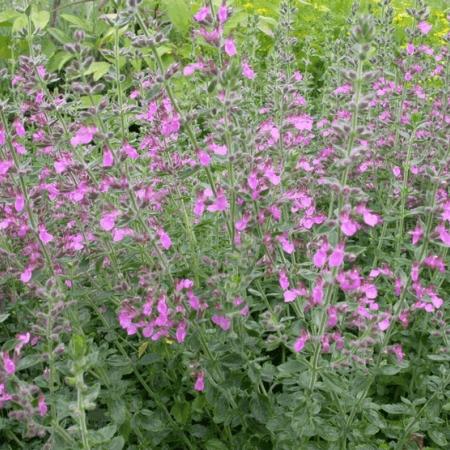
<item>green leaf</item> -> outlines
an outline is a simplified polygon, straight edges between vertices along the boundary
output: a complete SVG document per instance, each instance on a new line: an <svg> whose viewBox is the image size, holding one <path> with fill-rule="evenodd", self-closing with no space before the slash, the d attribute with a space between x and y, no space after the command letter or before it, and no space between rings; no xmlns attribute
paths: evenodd
<svg viewBox="0 0 450 450"><path fill-rule="evenodd" d="M0 314L0 323L4 322L4 321L11 315L7 313L5 314Z"/></svg>
<svg viewBox="0 0 450 450"><path fill-rule="evenodd" d="M101 78L108 72L109 68L111 65L109 63L105 62L92 62L90 66L85 72L85 75L88 75L93 74L93 77L94 81L98 81Z"/></svg>
<svg viewBox="0 0 450 450"><path fill-rule="evenodd" d="M26 28L28 24L28 20L26 15L24 14L22 14L18 16L14 21L12 29L13 32L19 32Z"/></svg>
<svg viewBox="0 0 450 450"><path fill-rule="evenodd" d="M47 32L57 41L62 44L66 44L71 42L71 38L68 36L62 31L56 28L48 28Z"/></svg>
<svg viewBox="0 0 450 450"><path fill-rule="evenodd" d="M16 11L12 10L6 10L1 12L0 13L0 23L8 22L11 21L16 18L21 14Z"/></svg>
<svg viewBox="0 0 450 450"><path fill-rule="evenodd" d="M108 450L122 450L125 444L125 441L123 437L121 436L116 436L108 445Z"/></svg>
<svg viewBox="0 0 450 450"><path fill-rule="evenodd" d="M443 433L438 431L433 430L428 432L429 436L433 441L436 444L440 446L446 446L448 442L444 434Z"/></svg>
<svg viewBox="0 0 450 450"><path fill-rule="evenodd" d="M90 25L86 20L76 16L69 14L61 14L61 18L70 23L86 31L90 31Z"/></svg>
<svg viewBox="0 0 450 450"><path fill-rule="evenodd" d="M82 358L86 353L87 348L86 344L86 340L84 336L80 335L76 335L72 337L70 344L71 352L74 359L74 360L78 360Z"/></svg>
<svg viewBox="0 0 450 450"><path fill-rule="evenodd" d="M17 368L18 371L22 370L27 369L38 364L42 362L42 355L29 355L20 359Z"/></svg>
<svg viewBox="0 0 450 450"><path fill-rule="evenodd" d="M402 404L385 404L387 405L382 405L381 408L386 412L393 415L400 415L405 414L409 415L411 409L407 406Z"/></svg>
<svg viewBox="0 0 450 450"><path fill-rule="evenodd" d="M35 27L39 29L44 29L45 27L48 23L50 19L50 13L47 11L37 11L31 13L31 19Z"/></svg>
<svg viewBox="0 0 450 450"><path fill-rule="evenodd" d="M401 370L401 368L397 366L391 365L387 365L381 368L381 373L384 375L394 375L400 372Z"/></svg>
<svg viewBox="0 0 450 450"><path fill-rule="evenodd" d="M186 1L184 0L163 0L163 6L167 14L169 19L177 31L183 34L187 32L190 26L191 18L191 11Z"/></svg>
<svg viewBox="0 0 450 450"><path fill-rule="evenodd" d="M90 432L90 441L94 444L99 444L111 442L111 440L115 433L117 428L116 425L108 425L98 430L92 431Z"/></svg>
<svg viewBox="0 0 450 450"><path fill-rule="evenodd" d="M229 450L227 446L221 441L217 439L209 439L205 444L205 449L208 450Z"/></svg>
<svg viewBox="0 0 450 450"><path fill-rule="evenodd" d="M172 415L174 416L177 422L183 425L185 425L188 421L190 417L191 413L190 403L189 403L185 401L179 401L174 404L174 405L171 410Z"/></svg>
<svg viewBox="0 0 450 450"><path fill-rule="evenodd" d="M268 17L261 16L259 19L257 27L259 30L265 34L270 37L274 37L274 31L273 31L277 25L277 21L275 19Z"/></svg>
<svg viewBox="0 0 450 450"><path fill-rule="evenodd" d="M75 55L72 54L64 51L60 51L56 53L50 58L50 59L47 66L47 69L52 72L56 70L61 70L64 65L69 61L74 58Z"/></svg>

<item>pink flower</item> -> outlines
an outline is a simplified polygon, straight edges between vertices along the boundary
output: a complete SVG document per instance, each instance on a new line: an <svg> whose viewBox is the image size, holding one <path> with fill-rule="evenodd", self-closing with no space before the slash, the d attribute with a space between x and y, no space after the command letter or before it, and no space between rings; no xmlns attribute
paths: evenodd
<svg viewBox="0 0 450 450"><path fill-rule="evenodd" d="M222 330L227 331L230 329L231 323L231 319L226 316L217 315L213 315L211 319L213 323L221 328Z"/></svg>
<svg viewBox="0 0 450 450"><path fill-rule="evenodd" d="M205 372L201 371L197 373L197 377L194 386L194 390L198 391L199 392L203 392L205 388L204 373Z"/></svg>
<svg viewBox="0 0 450 450"><path fill-rule="evenodd" d="M54 166L56 173L59 174L63 173L71 164L72 162L71 158L66 156L64 156L57 160L55 161Z"/></svg>
<svg viewBox="0 0 450 450"><path fill-rule="evenodd" d="M399 362L403 360L404 358L404 353L401 344L396 344L391 347L391 352L395 354L396 357Z"/></svg>
<svg viewBox="0 0 450 450"><path fill-rule="evenodd" d="M120 216L120 212L116 210L109 213L105 213L102 217L100 221L100 224L101 228L105 231L110 231L114 228L116 219Z"/></svg>
<svg viewBox="0 0 450 450"><path fill-rule="evenodd" d="M249 221L251 217L250 214L246 213L245 213L243 217L235 223L235 229L240 232L244 231L247 227Z"/></svg>
<svg viewBox="0 0 450 450"><path fill-rule="evenodd" d="M331 328L335 327L338 321L338 317L337 308L332 306L330 306L327 311L328 317L328 319L327 326Z"/></svg>
<svg viewBox="0 0 450 450"><path fill-rule="evenodd" d="M298 296L298 291L295 289L291 290L286 290L284 293L284 301L285 303L289 303L295 301Z"/></svg>
<svg viewBox="0 0 450 450"><path fill-rule="evenodd" d="M316 281L314 286L312 290L312 301L314 305L322 304L323 303L324 295L324 281L320 278L319 277Z"/></svg>
<svg viewBox="0 0 450 450"><path fill-rule="evenodd" d="M392 168L392 172L395 177L398 178L401 176L401 171L400 167L396 166L395 166Z"/></svg>
<svg viewBox="0 0 450 450"><path fill-rule="evenodd" d="M236 47L233 39L232 38L228 38L225 40L224 49L226 54L230 57L232 57L236 55L237 53Z"/></svg>
<svg viewBox="0 0 450 450"><path fill-rule="evenodd" d="M217 16L218 16L219 23L223 24L224 23L227 21L228 17L228 10L227 6L223 5L222 4L219 8Z"/></svg>
<svg viewBox="0 0 450 450"><path fill-rule="evenodd" d="M325 242L316 252L313 257L313 263L315 267L320 268L324 266L327 260L327 254L329 246L327 242Z"/></svg>
<svg viewBox="0 0 450 450"><path fill-rule="evenodd" d="M211 163L211 158L209 154L203 151L199 150L197 154L199 161L201 166L206 167L210 165Z"/></svg>
<svg viewBox="0 0 450 450"><path fill-rule="evenodd" d="M408 233L411 234L412 238L412 244L416 246L423 236L424 232L423 228L419 225L417 225L414 230Z"/></svg>
<svg viewBox="0 0 450 450"><path fill-rule="evenodd" d="M411 280L415 282L417 282L419 278L419 267L420 267L418 262L414 262L411 269Z"/></svg>
<svg viewBox="0 0 450 450"><path fill-rule="evenodd" d="M407 54L411 56L412 55L413 55L415 51L415 47L412 43L408 43L406 49Z"/></svg>
<svg viewBox="0 0 450 450"><path fill-rule="evenodd" d="M166 250L167 250L172 246L172 242L169 235L161 228L158 231L157 229L157 233L159 237L161 246Z"/></svg>
<svg viewBox="0 0 450 450"><path fill-rule="evenodd" d="M228 200L227 199L223 193L218 193L216 199L211 205L207 207L207 210L211 212L222 212L227 210L229 206Z"/></svg>
<svg viewBox="0 0 450 450"><path fill-rule="evenodd" d="M139 155L136 149L128 143L124 143L124 144L121 149L123 153L124 153L130 158L134 160L138 158L139 156Z"/></svg>
<svg viewBox="0 0 450 450"><path fill-rule="evenodd" d="M354 235L358 230L360 226L357 222L350 218L350 216L346 213L345 213L341 215L340 219L341 227L340 225L341 230L345 235L349 237Z"/></svg>
<svg viewBox="0 0 450 450"><path fill-rule="evenodd" d="M390 324L390 322L389 318L386 318L384 319L378 323L378 327L380 331L385 331L389 328Z"/></svg>
<svg viewBox="0 0 450 450"><path fill-rule="evenodd" d="M4 128L3 129L0 125L0 145L4 145L6 142L6 134Z"/></svg>
<svg viewBox="0 0 450 450"><path fill-rule="evenodd" d="M20 276L20 280L24 283L28 283L31 279L32 278L32 274L33 268L31 267L26 267L24 271L22 272Z"/></svg>
<svg viewBox="0 0 450 450"><path fill-rule="evenodd" d="M289 285L289 281L286 272L283 270L282 269L279 273L279 281L280 287L284 290L288 289Z"/></svg>
<svg viewBox="0 0 450 450"><path fill-rule="evenodd" d="M282 248L286 253L291 254L295 251L295 248L292 242L285 236L280 236L276 239L279 241Z"/></svg>
<svg viewBox="0 0 450 450"><path fill-rule="evenodd" d="M14 166L14 164L12 160L7 160L1 161L0 159L0 175L6 175L10 168Z"/></svg>
<svg viewBox="0 0 450 450"><path fill-rule="evenodd" d="M26 148L21 143L14 141L12 144L15 150L18 154L23 155L27 154Z"/></svg>
<svg viewBox="0 0 450 450"><path fill-rule="evenodd" d="M329 258L329 266L332 267L338 267L342 265L344 261L344 256L345 254L344 249L345 247L343 243L341 243L336 247L332 253Z"/></svg>
<svg viewBox="0 0 450 450"><path fill-rule="evenodd" d="M20 123L20 120L16 119L13 124L15 131L16 135L20 137L24 137L26 133L23 125L21 121Z"/></svg>
<svg viewBox="0 0 450 450"><path fill-rule="evenodd" d="M72 137L70 142L72 146L74 146L88 144L92 141L94 136L98 129L94 126L90 126L86 127L85 126L81 126L74 136Z"/></svg>
<svg viewBox="0 0 450 450"><path fill-rule="evenodd" d="M226 146L227 145L218 145L214 143L212 143L207 147L217 155L223 156L227 155L228 150Z"/></svg>
<svg viewBox="0 0 450 450"><path fill-rule="evenodd" d="M3 352L2 355L3 365L5 370L8 375L12 375L15 373L16 369L16 367L14 361L10 358L8 353L7 352Z"/></svg>
<svg viewBox="0 0 450 450"><path fill-rule="evenodd" d="M243 62L241 68L242 66L242 75L246 78L250 80L253 80L256 76L255 72L252 69L247 62Z"/></svg>
<svg viewBox="0 0 450 450"><path fill-rule="evenodd" d="M350 84L345 84L341 86L340 86L333 91L334 96L335 95L344 94L350 94L348 93L352 92L352 85Z"/></svg>
<svg viewBox="0 0 450 450"><path fill-rule="evenodd" d="M112 154L111 150L106 147L105 147L103 151L103 157L102 166L106 168L108 167L112 167L114 163L113 152Z"/></svg>
<svg viewBox="0 0 450 450"><path fill-rule="evenodd" d="M439 233L439 237L442 242L443 242L445 246L450 247L450 233L443 224L441 224L436 227L436 231Z"/></svg>
<svg viewBox="0 0 450 450"><path fill-rule="evenodd" d="M432 29L432 25L424 21L422 21L418 24L418 28L423 35L427 35L431 30Z"/></svg>
<svg viewBox="0 0 450 450"><path fill-rule="evenodd" d="M194 19L198 22L203 22L209 16L210 12L209 7L203 7L194 15Z"/></svg>
<svg viewBox="0 0 450 450"><path fill-rule="evenodd" d="M193 63L184 67L183 71L183 75L186 76L190 76L194 74L196 72L195 71L204 69L205 65L202 63Z"/></svg>
<svg viewBox="0 0 450 450"><path fill-rule="evenodd" d="M40 416L42 417L46 415L48 411L48 407L46 403L45 398L42 394L39 398L38 403L38 408Z"/></svg>
<svg viewBox="0 0 450 450"><path fill-rule="evenodd" d="M186 321L182 321L178 324L176 332L176 338L178 343L183 343L186 337L187 333L187 323Z"/></svg>
<svg viewBox="0 0 450 450"><path fill-rule="evenodd" d="M23 210L25 205L25 199L23 195L22 194L18 194L16 197L15 204L15 208L17 212L19 212Z"/></svg>
<svg viewBox="0 0 450 450"><path fill-rule="evenodd" d="M309 335L308 334L304 329L297 339L294 344L294 351L298 353L299 352L303 349L306 343L309 339Z"/></svg>
<svg viewBox="0 0 450 450"><path fill-rule="evenodd" d="M133 230L127 227L123 228L114 228L112 231L113 242L117 242L121 241L127 236L131 236L134 234Z"/></svg>
<svg viewBox="0 0 450 450"><path fill-rule="evenodd" d="M44 244L48 244L49 242L53 241L54 237L47 231L45 226L44 225L40 225L39 228L39 238Z"/></svg>

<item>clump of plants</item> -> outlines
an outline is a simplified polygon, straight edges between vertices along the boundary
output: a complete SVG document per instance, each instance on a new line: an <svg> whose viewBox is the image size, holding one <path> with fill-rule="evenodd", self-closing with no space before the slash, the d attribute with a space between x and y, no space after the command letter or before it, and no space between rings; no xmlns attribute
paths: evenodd
<svg viewBox="0 0 450 450"><path fill-rule="evenodd" d="M282 1L273 48L264 64L258 58L257 19L250 24L242 43L227 26L234 13L227 3L210 1L196 10L190 37L192 57L165 65L160 55L173 35L166 22L151 14L145 1L131 0L98 17L110 29L102 63L87 34L74 24L73 37L63 48L70 56L63 70L50 71L41 46L47 16L30 5L20 12L27 21L17 37L27 41L28 54L15 59L0 75L7 86L0 107L0 449L290 449L448 448L450 393L448 302L448 249L450 245L449 150L449 46L430 46L429 10L421 0L407 12L411 19L406 48L396 48L390 1L381 1L382 17L359 14L356 4L349 19L352 31L324 60L324 86L312 98L311 78L301 71L293 50L299 44L292 32L297 12L291 1Z"/></svg>

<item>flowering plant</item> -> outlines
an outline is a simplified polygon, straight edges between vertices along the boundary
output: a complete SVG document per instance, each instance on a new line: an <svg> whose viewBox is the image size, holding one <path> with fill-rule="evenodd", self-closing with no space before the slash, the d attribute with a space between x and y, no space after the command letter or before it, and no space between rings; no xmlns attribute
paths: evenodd
<svg viewBox="0 0 450 450"><path fill-rule="evenodd" d="M147 12L147 2L134 0L99 18L110 27L110 47L103 52L108 66L101 66L85 32L77 29L64 49L72 55L66 69L52 73L39 42L44 16L30 6L23 13L29 52L0 73L9 89L0 105L0 262L1 280L0 437L10 446L54 449L225 448L446 448L449 404L448 249L450 245L449 148L449 48L428 46L429 12L421 0L409 12L412 21L406 49L395 49L389 0L382 0L382 18L360 15L355 7L349 21L353 29L325 59L324 88L317 94L295 59L292 26L297 11L288 0L282 2L273 48L264 66L258 61L257 20L243 37L227 28L234 11L226 2L208 2L195 11L191 58L165 64L160 49L174 37L171 30ZM129 61L143 60L139 68Z"/></svg>

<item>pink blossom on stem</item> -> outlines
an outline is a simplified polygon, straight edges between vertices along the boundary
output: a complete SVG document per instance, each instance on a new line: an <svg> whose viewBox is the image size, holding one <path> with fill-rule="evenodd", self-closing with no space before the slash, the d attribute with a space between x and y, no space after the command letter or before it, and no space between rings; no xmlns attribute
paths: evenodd
<svg viewBox="0 0 450 450"><path fill-rule="evenodd" d="M309 334L304 330L303 330L299 337L298 337L294 343L294 351L298 353L298 352L302 351L306 343L309 339Z"/></svg>
<svg viewBox="0 0 450 450"><path fill-rule="evenodd" d="M431 31L432 27L433 26L425 21L421 21L418 25L418 28L420 32L424 35L426 35Z"/></svg>
<svg viewBox="0 0 450 450"><path fill-rule="evenodd" d="M39 233L39 238L44 244L48 244L49 242L53 241L54 238L52 234L49 233L46 229L45 225L41 225L38 227Z"/></svg>
<svg viewBox="0 0 450 450"><path fill-rule="evenodd" d="M211 212L222 212L227 210L229 206L228 200L227 200L226 196L222 193L217 193L217 195L216 199L211 205L207 207L207 210Z"/></svg>
<svg viewBox="0 0 450 450"><path fill-rule="evenodd" d="M31 280L33 271L33 267L27 266L21 274L20 276L20 280L24 283L28 283Z"/></svg>
<svg viewBox="0 0 450 450"><path fill-rule="evenodd" d="M444 224L441 224L436 227L436 231L438 232L439 236L440 239L445 246L450 247L450 233L446 228Z"/></svg>
<svg viewBox="0 0 450 450"><path fill-rule="evenodd" d="M38 402L38 405L39 415L42 417L46 415L48 411L48 407L46 403L45 398L43 395L40 395Z"/></svg>
<svg viewBox="0 0 450 450"><path fill-rule="evenodd" d="M21 212L24 208L25 204L25 198L22 194L18 194L16 197L15 202L15 209L17 212Z"/></svg>
<svg viewBox="0 0 450 450"><path fill-rule="evenodd" d="M14 374L16 370L16 366L13 360L12 360L7 352L3 352L2 355L2 357L4 369L7 374L8 375L12 375Z"/></svg>
<svg viewBox="0 0 450 450"><path fill-rule="evenodd" d="M282 235L277 238L282 248L286 253L291 254L295 251L295 248L293 244L287 237L287 236Z"/></svg>
<svg viewBox="0 0 450 450"><path fill-rule="evenodd" d="M136 149L128 143L124 143L121 149L121 150L125 155L134 160L138 158L139 156L139 155Z"/></svg>
<svg viewBox="0 0 450 450"><path fill-rule="evenodd" d="M350 217L348 213L343 213L340 217L340 227L343 234L349 237L353 236L359 229L360 225Z"/></svg>
<svg viewBox="0 0 450 450"><path fill-rule="evenodd" d="M410 231L409 234L411 235L412 239L412 243L413 245L417 245L419 243L423 236L424 232L423 228L419 225L417 225L414 230Z"/></svg>
<svg viewBox="0 0 450 450"><path fill-rule="evenodd" d="M289 285L289 281L286 272L283 270L282 269L279 273L279 281L280 287L284 290L288 289Z"/></svg>
<svg viewBox="0 0 450 450"><path fill-rule="evenodd" d="M230 57L232 57L236 55L237 54L237 50L233 39L232 38L228 38L225 40L224 47L225 53Z"/></svg>
<svg viewBox="0 0 450 450"><path fill-rule="evenodd" d="M134 232L131 228L127 227L123 227L125 228L114 228L112 231L113 242L119 242L123 240L126 236L131 236L135 233Z"/></svg>
<svg viewBox="0 0 450 450"><path fill-rule="evenodd" d="M220 327L223 331L227 331L230 329L231 323L231 319L226 316L220 315L213 315L211 319L214 324Z"/></svg>
<svg viewBox="0 0 450 450"><path fill-rule="evenodd" d="M81 126L76 133L71 139L70 143L74 147L78 145L83 145L88 144L92 141L94 136L98 129L94 126Z"/></svg>
<svg viewBox="0 0 450 450"><path fill-rule="evenodd" d="M227 21L228 17L228 9L226 5L221 5L219 8L217 16L220 24L224 24Z"/></svg>
<svg viewBox="0 0 450 450"><path fill-rule="evenodd" d="M186 321L182 321L178 324L176 332L176 338L178 343L183 343L186 337L187 333L187 323Z"/></svg>
<svg viewBox="0 0 450 450"><path fill-rule="evenodd" d="M161 228L160 227L157 231L157 233L159 237L161 246L166 250L167 250L172 246L172 242L169 235Z"/></svg>
<svg viewBox="0 0 450 450"><path fill-rule="evenodd" d="M342 265L344 261L344 257L345 253L344 248L345 250L345 246L342 242L340 245L339 243L335 249L334 249L329 258L329 267L338 267Z"/></svg>
<svg viewBox="0 0 450 450"><path fill-rule="evenodd" d="M110 149L109 150L106 146L103 151L103 157L102 166L106 168L111 167L113 166L114 162L113 154Z"/></svg>
<svg viewBox="0 0 450 450"><path fill-rule="evenodd" d="M194 15L194 19L198 22L202 22L206 20L210 13L210 11L209 7L201 7L198 12Z"/></svg>
<svg viewBox="0 0 450 450"><path fill-rule="evenodd" d="M194 390L198 391L199 392L203 392L205 388L204 372L202 371L201 371L197 373L197 375L196 380L194 386Z"/></svg>
<svg viewBox="0 0 450 450"><path fill-rule="evenodd" d="M378 323L378 327L380 331L385 331L389 328L390 324L390 321L388 317L386 317Z"/></svg>
<svg viewBox="0 0 450 450"><path fill-rule="evenodd" d="M120 216L120 211L116 210L113 211L108 213L103 214L102 219L101 217L100 224L101 228L105 231L110 231L115 227L115 223L116 219Z"/></svg>
<svg viewBox="0 0 450 450"><path fill-rule="evenodd" d="M320 278L319 277L316 281L312 290L312 296L311 298L314 305L322 304L323 303L324 295L324 281Z"/></svg>
<svg viewBox="0 0 450 450"><path fill-rule="evenodd" d="M246 78L250 80L253 80L256 76L255 72L253 70L247 62L243 62L241 66L242 68L242 75Z"/></svg>
<svg viewBox="0 0 450 450"><path fill-rule="evenodd" d="M391 347L391 351L396 357L399 362L403 360L404 358L404 353L401 344L396 344Z"/></svg>

